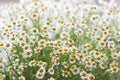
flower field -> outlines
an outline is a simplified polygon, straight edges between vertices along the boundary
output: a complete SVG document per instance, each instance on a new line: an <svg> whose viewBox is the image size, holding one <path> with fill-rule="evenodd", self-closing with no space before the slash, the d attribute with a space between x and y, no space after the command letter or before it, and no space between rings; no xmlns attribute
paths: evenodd
<svg viewBox="0 0 120 80"><path fill-rule="evenodd" d="M104 0L97 0L99 1L93 0L34 0L33 3L27 4L28 3L20 4L14 4L12 3L2 6L0 10L0 80L120 80L120 6L113 0L111 0L108 2Z"/></svg>

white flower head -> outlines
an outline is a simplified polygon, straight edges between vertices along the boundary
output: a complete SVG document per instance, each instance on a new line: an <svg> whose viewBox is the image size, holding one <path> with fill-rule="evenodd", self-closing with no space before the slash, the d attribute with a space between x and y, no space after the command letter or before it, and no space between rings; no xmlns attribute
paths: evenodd
<svg viewBox="0 0 120 80"><path fill-rule="evenodd" d="M18 80L25 80L25 77L23 76L19 77L18 76Z"/></svg>
<svg viewBox="0 0 120 80"><path fill-rule="evenodd" d="M47 80L56 80L52 77L51 77Z"/></svg>

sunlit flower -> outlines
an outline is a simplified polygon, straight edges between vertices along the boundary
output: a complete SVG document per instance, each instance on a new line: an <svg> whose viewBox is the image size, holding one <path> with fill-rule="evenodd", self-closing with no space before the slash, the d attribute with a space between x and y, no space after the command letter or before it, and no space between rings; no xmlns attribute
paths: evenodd
<svg viewBox="0 0 120 80"><path fill-rule="evenodd" d="M95 76L92 74L88 74L90 80L95 80Z"/></svg>
<svg viewBox="0 0 120 80"><path fill-rule="evenodd" d="M100 68L105 69L106 65L105 63L100 63Z"/></svg>
<svg viewBox="0 0 120 80"><path fill-rule="evenodd" d="M62 76L64 77L68 77L69 73L67 70L63 70L65 71L62 71Z"/></svg>
<svg viewBox="0 0 120 80"><path fill-rule="evenodd" d="M47 80L56 80L52 77L51 77Z"/></svg>
<svg viewBox="0 0 120 80"><path fill-rule="evenodd" d="M68 68L69 66L70 65L66 62L65 63L64 61L62 65L65 67L63 68Z"/></svg>
<svg viewBox="0 0 120 80"><path fill-rule="evenodd" d="M4 80L5 76L6 75L0 75L0 80Z"/></svg>
<svg viewBox="0 0 120 80"><path fill-rule="evenodd" d="M75 58L71 57L69 59L70 63L73 63L71 64L75 63L76 59L75 61Z"/></svg>
<svg viewBox="0 0 120 80"><path fill-rule="evenodd" d="M33 60L29 62L30 67L31 66L35 66L35 60Z"/></svg>
<svg viewBox="0 0 120 80"><path fill-rule="evenodd" d="M51 68L47 71L52 75L54 74L54 70L55 69Z"/></svg>
<svg viewBox="0 0 120 80"><path fill-rule="evenodd" d="M32 55L31 51L28 50L24 52L23 55L25 58L28 58L32 56Z"/></svg>
<svg viewBox="0 0 120 80"><path fill-rule="evenodd" d="M82 80L90 80L89 77L83 77Z"/></svg>
<svg viewBox="0 0 120 80"><path fill-rule="evenodd" d="M18 67L17 71L20 75L24 69L21 65L20 67Z"/></svg>
<svg viewBox="0 0 120 80"><path fill-rule="evenodd" d="M33 50L35 50L35 53L39 53L41 50L41 48L39 47L37 47Z"/></svg>
<svg viewBox="0 0 120 80"><path fill-rule="evenodd" d="M75 31L75 34L80 35L81 35L83 34L83 30L81 29L79 29Z"/></svg>
<svg viewBox="0 0 120 80"><path fill-rule="evenodd" d="M22 76L17 79L19 80L25 80L25 78L26 77Z"/></svg>
<svg viewBox="0 0 120 80"><path fill-rule="evenodd" d="M76 67L72 69L73 76L74 75L80 74L79 73L79 68Z"/></svg>
<svg viewBox="0 0 120 80"><path fill-rule="evenodd" d="M4 65L2 64L0 64L0 71L2 71L4 67Z"/></svg>
<svg viewBox="0 0 120 80"><path fill-rule="evenodd" d="M85 71L81 71L83 72L80 72L80 76L83 77L87 76L87 73Z"/></svg>
<svg viewBox="0 0 120 80"><path fill-rule="evenodd" d="M66 32L62 32L61 34L61 38L64 38L69 37L69 34Z"/></svg>
<svg viewBox="0 0 120 80"><path fill-rule="evenodd" d="M17 60L13 61L13 65L16 66L18 65L19 61L19 59L15 59Z"/></svg>
<svg viewBox="0 0 120 80"><path fill-rule="evenodd" d="M40 47L44 47L45 45L45 41L46 40L42 39L38 42L38 44Z"/></svg>
<svg viewBox="0 0 120 80"><path fill-rule="evenodd" d="M37 72L36 77L36 78L41 79L43 79L44 75L41 73Z"/></svg>
<svg viewBox="0 0 120 80"><path fill-rule="evenodd" d="M113 59L118 59L118 57L119 57L117 53L114 53L111 55Z"/></svg>

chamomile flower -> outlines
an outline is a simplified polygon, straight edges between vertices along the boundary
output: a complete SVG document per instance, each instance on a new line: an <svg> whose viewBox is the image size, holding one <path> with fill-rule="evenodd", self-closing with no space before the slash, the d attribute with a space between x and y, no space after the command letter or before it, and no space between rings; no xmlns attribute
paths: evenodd
<svg viewBox="0 0 120 80"><path fill-rule="evenodd" d="M18 65L19 61L19 59L17 59L13 61L13 65L16 66Z"/></svg>
<svg viewBox="0 0 120 80"><path fill-rule="evenodd" d="M92 15L91 17L91 21L94 22L98 22L99 18L99 15Z"/></svg>
<svg viewBox="0 0 120 80"><path fill-rule="evenodd" d="M35 60L33 60L29 62L29 66L35 66Z"/></svg>
<svg viewBox="0 0 120 80"><path fill-rule="evenodd" d="M44 39L41 39L38 43L38 44L40 47L44 47L46 42Z"/></svg>
<svg viewBox="0 0 120 80"><path fill-rule="evenodd" d="M13 68L13 66L8 66L8 71L11 71Z"/></svg>
<svg viewBox="0 0 120 80"><path fill-rule="evenodd" d="M40 61L36 64L40 67L46 67L47 65L47 63L42 61Z"/></svg>
<svg viewBox="0 0 120 80"><path fill-rule="evenodd" d="M32 36L30 37L33 42L36 42L38 38L36 36Z"/></svg>
<svg viewBox="0 0 120 80"><path fill-rule="evenodd" d="M35 53L39 53L40 52L42 48L41 47L37 47L34 49Z"/></svg>
<svg viewBox="0 0 120 80"><path fill-rule="evenodd" d="M51 77L47 80L56 80L52 77Z"/></svg>
<svg viewBox="0 0 120 80"><path fill-rule="evenodd" d="M89 77L83 77L82 80L90 80Z"/></svg>
<svg viewBox="0 0 120 80"><path fill-rule="evenodd" d="M54 33L57 29L57 28L53 26L51 29Z"/></svg>
<svg viewBox="0 0 120 80"><path fill-rule="evenodd" d="M119 69L118 67L114 67L110 69L114 72L112 73L116 73L120 70Z"/></svg>
<svg viewBox="0 0 120 80"><path fill-rule="evenodd" d="M69 66L70 65L66 62L64 62L61 64L65 67L63 68L68 68Z"/></svg>
<svg viewBox="0 0 120 80"><path fill-rule="evenodd" d="M81 29L79 29L75 31L75 34L80 35L81 35L83 34L83 30Z"/></svg>
<svg viewBox="0 0 120 80"><path fill-rule="evenodd" d="M29 50L30 49L28 45L24 45L23 48L23 50Z"/></svg>
<svg viewBox="0 0 120 80"><path fill-rule="evenodd" d="M95 76L92 74L88 74L89 79L91 80L95 80Z"/></svg>
<svg viewBox="0 0 120 80"><path fill-rule="evenodd" d="M114 53L111 55L113 59L118 59L118 57L119 57L117 53Z"/></svg>
<svg viewBox="0 0 120 80"><path fill-rule="evenodd" d="M106 64L102 62L98 65L100 65L100 68L105 69L106 68Z"/></svg>
<svg viewBox="0 0 120 80"><path fill-rule="evenodd" d="M77 51L77 47L73 46L70 48L71 52L76 52Z"/></svg>
<svg viewBox="0 0 120 80"><path fill-rule="evenodd" d="M40 70L36 71L41 74L45 74L46 70L45 72L45 68L42 67L38 69Z"/></svg>
<svg viewBox="0 0 120 80"><path fill-rule="evenodd" d="M0 80L4 80L5 79L5 75L0 75Z"/></svg>
<svg viewBox="0 0 120 80"><path fill-rule="evenodd" d="M2 64L0 64L0 71L3 71L4 65Z"/></svg>
<svg viewBox="0 0 120 80"><path fill-rule="evenodd" d="M24 69L22 66L20 66L17 68L17 72L20 74L22 74L22 73Z"/></svg>
<svg viewBox="0 0 120 80"><path fill-rule="evenodd" d="M0 63L4 62L2 61L4 60L0 59Z"/></svg>
<svg viewBox="0 0 120 80"><path fill-rule="evenodd" d="M32 30L33 35L34 34L38 33L38 29L34 28Z"/></svg>
<svg viewBox="0 0 120 80"><path fill-rule="evenodd" d="M85 71L81 71L83 72L80 72L80 76L83 77L87 76L87 73Z"/></svg>
<svg viewBox="0 0 120 80"><path fill-rule="evenodd" d="M63 50L63 51L64 54L68 54L69 52L69 48L68 47L64 47Z"/></svg>
<svg viewBox="0 0 120 80"><path fill-rule="evenodd" d="M21 42L25 40L26 39L22 36L21 36L17 39Z"/></svg>
<svg viewBox="0 0 120 80"><path fill-rule="evenodd" d="M31 18L36 21L37 21L38 17L38 14L37 13L33 13L32 15L31 13Z"/></svg>
<svg viewBox="0 0 120 80"><path fill-rule="evenodd" d="M92 67L92 62L90 61L86 61L86 67Z"/></svg>
<svg viewBox="0 0 120 80"><path fill-rule="evenodd" d="M23 56L26 58L28 58L32 56L32 54L30 50L26 50L25 52L24 50Z"/></svg>
<svg viewBox="0 0 120 80"><path fill-rule="evenodd" d="M44 75L41 73L37 72L36 74L36 78L41 79L43 79Z"/></svg>
<svg viewBox="0 0 120 80"><path fill-rule="evenodd" d="M11 48L12 44L7 42L5 44L6 49L7 48Z"/></svg>
<svg viewBox="0 0 120 80"><path fill-rule="evenodd" d="M66 70L63 70L62 73L63 78L64 77L68 77L70 73Z"/></svg>
<svg viewBox="0 0 120 80"><path fill-rule="evenodd" d="M47 26L43 26L42 29L43 31L47 31L48 27Z"/></svg>
<svg viewBox="0 0 120 80"><path fill-rule="evenodd" d="M65 38L69 37L69 34L66 32L62 32L61 34L61 38Z"/></svg>
<svg viewBox="0 0 120 80"><path fill-rule="evenodd" d="M0 47L3 47L4 46L4 42L0 42Z"/></svg>
<svg viewBox="0 0 120 80"><path fill-rule="evenodd" d="M69 60L71 64L75 63L76 62L75 58L71 57L70 56Z"/></svg>
<svg viewBox="0 0 120 80"><path fill-rule="evenodd" d="M54 74L54 69L53 68L49 68L48 72L52 75Z"/></svg>
<svg viewBox="0 0 120 80"><path fill-rule="evenodd" d="M80 74L78 73L80 72L79 68L76 67L72 69L73 76L74 75Z"/></svg>
<svg viewBox="0 0 120 80"><path fill-rule="evenodd" d="M57 57L53 58L52 61L53 65L59 65L60 63L60 59Z"/></svg>
<svg viewBox="0 0 120 80"><path fill-rule="evenodd" d="M25 77L23 76L19 77L18 76L18 80L25 80Z"/></svg>

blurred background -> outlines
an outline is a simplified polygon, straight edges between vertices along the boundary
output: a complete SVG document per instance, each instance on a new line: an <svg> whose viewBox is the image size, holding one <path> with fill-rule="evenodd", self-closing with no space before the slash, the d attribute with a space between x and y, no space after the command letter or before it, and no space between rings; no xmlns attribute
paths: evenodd
<svg viewBox="0 0 120 80"><path fill-rule="evenodd" d="M9 2L18 3L21 1L19 0L0 0L0 6L6 4L11 3Z"/></svg>
<svg viewBox="0 0 120 80"><path fill-rule="evenodd" d="M37 1L35 0L0 0L0 6L6 4L7 4L11 2L16 3L21 3L28 2L28 3L32 1ZM120 3L120 0L114 0L118 3ZM111 0L107 0L105 1L109 1ZM59 0L57 0L57 1L58 1Z"/></svg>

